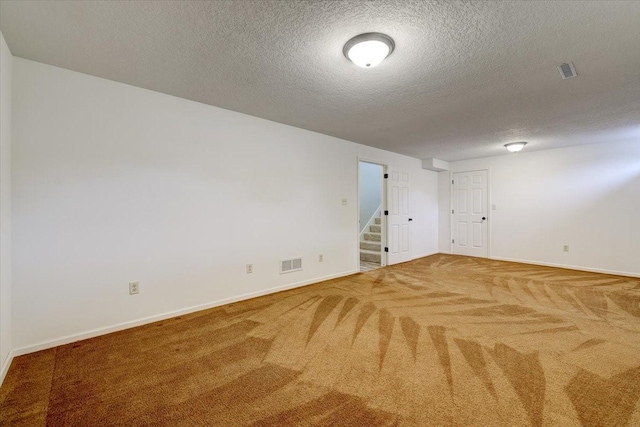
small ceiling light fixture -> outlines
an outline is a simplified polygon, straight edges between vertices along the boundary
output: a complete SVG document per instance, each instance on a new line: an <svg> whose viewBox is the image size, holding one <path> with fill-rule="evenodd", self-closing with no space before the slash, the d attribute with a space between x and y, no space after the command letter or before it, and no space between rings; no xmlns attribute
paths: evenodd
<svg viewBox="0 0 640 427"><path fill-rule="evenodd" d="M518 152L522 150L527 143L528 142L512 142L514 143L509 143L504 145L510 153L511 152Z"/></svg>
<svg viewBox="0 0 640 427"><path fill-rule="evenodd" d="M347 42L343 49L344 55L354 63L359 66L365 68L370 68L374 67L380 63L394 51L395 44L392 38L384 34L378 33L365 33L354 37Z"/></svg>

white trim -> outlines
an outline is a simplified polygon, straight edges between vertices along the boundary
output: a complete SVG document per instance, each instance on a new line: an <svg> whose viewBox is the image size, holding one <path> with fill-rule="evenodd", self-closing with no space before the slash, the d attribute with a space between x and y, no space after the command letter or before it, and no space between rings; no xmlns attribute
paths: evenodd
<svg viewBox="0 0 640 427"><path fill-rule="evenodd" d="M487 166L487 210L486 217L488 218L487 231L487 258L491 258L492 248L492 234L493 213L491 209L492 204L492 200L491 196L492 192L491 187L492 180L491 173L491 168Z"/></svg>
<svg viewBox="0 0 640 427"><path fill-rule="evenodd" d="M451 254L455 254L454 249L454 234L455 236L453 218L454 216L453 211L454 201L453 203L454 193L454 173L456 172L450 171L450 178L451 184L449 184L450 194L450 208L448 213L450 220L450 231L451 251L450 249Z"/></svg>
<svg viewBox="0 0 640 427"><path fill-rule="evenodd" d="M448 255L452 254L451 251L445 251L441 250L436 253L446 254Z"/></svg>
<svg viewBox="0 0 640 427"><path fill-rule="evenodd" d="M307 280L241 295L190 307L165 313L125 322L76 334L69 335L13 350L13 356L18 356L50 348L123 330L195 312L223 305L241 301L278 292L292 289L358 273L358 269Z"/></svg>
<svg viewBox="0 0 640 427"><path fill-rule="evenodd" d="M442 253L440 251L437 251L428 253L421 254L416 256L411 259L413 262L413 260L426 257L438 254L438 253Z"/></svg>
<svg viewBox="0 0 640 427"><path fill-rule="evenodd" d="M10 350L8 354L6 359L0 371L0 387L2 384L10 367L12 362L15 355L13 350Z"/></svg>
<svg viewBox="0 0 640 427"><path fill-rule="evenodd" d="M4 380L14 358L23 355L46 349L127 329L211 308L296 288L305 286L324 281L356 274L360 270L353 270L272 288L195 306L118 324L77 334L70 335L10 351L0 371L0 386ZM493 256L488 259L502 261L562 268L574 270L617 275L631 277L640 277L640 273L636 273L568 265L535 261L529 261ZM412 259L422 258L440 253L445 254L451 253L443 251L422 254Z"/></svg>
<svg viewBox="0 0 640 427"><path fill-rule="evenodd" d="M574 270L607 274L631 277L640 277L640 273L636 273L613 270L586 267L561 264L544 262L540 261L530 261L500 257L495 257L493 256L488 259L511 262L552 267Z"/></svg>
<svg viewBox="0 0 640 427"><path fill-rule="evenodd" d="M614 275L629 277L640 277L640 273L636 273L613 270L576 266L538 261L530 261L518 259L491 256L487 259L501 261L519 263L531 265L535 265L559 268L574 270L579 271L590 272ZM460 256L466 256L464 255L453 254L445 251L438 251L442 254Z"/></svg>
<svg viewBox="0 0 640 427"><path fill-rule="evenodd" d="M453 180L453 171L450 170L448 173L448 179L447 184L449 187L449 207L447 213L449 220L449 239L448 237L449 251L446 253L453 254L453 247L454 245L452 241L453 237L453 215L450 213L453 209L453 184L448 184L448 182ZM439 224L439 230L440 228L440 222Z"/></svg>
<svg viewBox="0 0 640 427"><path fill-rule="evenodd" d="M389 165L383 163L383 176L381 180L381 187L382 191L381 196L381 210L380 214L381 222L381 267L389 266L388 258L389 254L384 250L388 245L388 234L389 230L388 225L388 215L383 215L382 212L389 209L388 204L388 181L385 180L384 176L389 174Z"/></svg>

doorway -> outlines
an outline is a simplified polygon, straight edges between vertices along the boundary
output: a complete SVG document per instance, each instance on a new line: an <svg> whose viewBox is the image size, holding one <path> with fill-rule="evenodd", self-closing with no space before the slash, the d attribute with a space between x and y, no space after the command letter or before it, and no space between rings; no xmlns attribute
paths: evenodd
<svg viewBox="0 0 640 427"><path fill-rule="evenodd" d="M359 238L358 242L359 254L359 268L361 272L374 270L387 264L384 250L386 239L386 222L383 216L385 201L384 177L385 165L364 161L358 161L358 208Z"/></svg>
<svg viewBox="0 0 640 427"><path fill-rule="evenodd" d="M452 180L451 202L452 212L451 230L452 242L452 253L469 256L488 258L489 245L488 240L488 170L483 170L453 173Z"/></svg>

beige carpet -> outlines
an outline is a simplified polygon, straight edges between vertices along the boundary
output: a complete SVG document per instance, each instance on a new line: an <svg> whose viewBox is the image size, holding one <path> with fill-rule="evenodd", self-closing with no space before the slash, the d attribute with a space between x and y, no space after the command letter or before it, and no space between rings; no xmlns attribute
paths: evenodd
<svg viewBox="0 0 640 427"><path fill-rule="evenodd" d="M0 391L0 423L4 426L144 426L310 426L640 426L640 279L436 254L419 260L201 312L16 358Z"/></svg>

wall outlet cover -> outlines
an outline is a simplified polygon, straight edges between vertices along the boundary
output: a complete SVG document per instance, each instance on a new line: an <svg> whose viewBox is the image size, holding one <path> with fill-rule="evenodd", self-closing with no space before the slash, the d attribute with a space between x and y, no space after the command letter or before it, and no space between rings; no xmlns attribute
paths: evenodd
<svg viewBox="0 0 640 427"><path fill-rule="evenodd" d="M132 281L134 282L129 282L129 294L131 295L138 294L139 292L139 282L137 281Z"/></svg>

